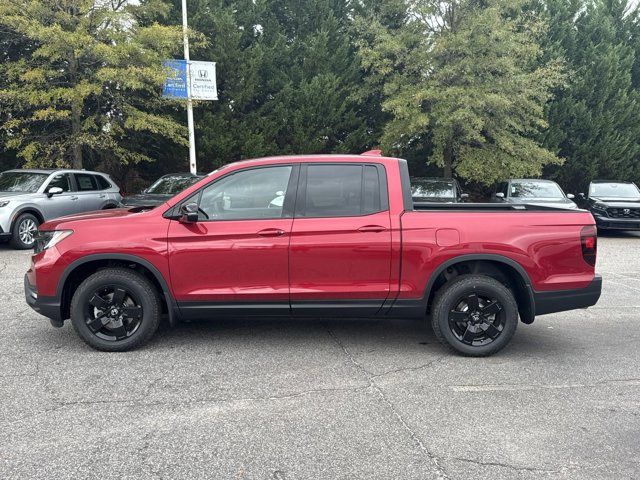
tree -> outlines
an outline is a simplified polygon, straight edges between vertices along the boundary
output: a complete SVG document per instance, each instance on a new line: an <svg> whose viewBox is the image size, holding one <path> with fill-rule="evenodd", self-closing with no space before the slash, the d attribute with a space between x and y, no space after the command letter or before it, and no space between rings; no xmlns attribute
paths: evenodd
<svg viewBox="0 0 640 480"><path fill-rule="evenodd" d="M357 152L367 148L372 139L364 110L367 106L353 96L363 77L352 44L350 25L351 2L344 0L188 0L189 25L209 39L207 47L192 49L192 59L217 61L219 102L200 102L194 109L199 166L212 167L237 159L266 155L296 153ZM180 22L178 7L169 22Z"/></svg>
<svg viewBox="0 0 640 480"><path fill-rule="evenodd" d="M432 0L410 1L402 33L391 34L379 23L373 22L371 28L376 41L360 49L363 66L368 70L386 76L383 108L393 115L384 132L383 145L392 151L415 142L417 138L430 134L434 149L428 161L443 167L445 176L450 178L454 171L460 176L487 184L508 176L538 176L545 164L562 162L559 158L536 143L535 137L545 126L544 107L551 97L551 91L564 80L560 62L540 63L542 53L537 40L545 29L521 3L493 0L484 1L462 0L438 1Z"/></svg>
<svg viewBox="0 0 640 480"><path fill-rule="evenodd" d="M55 2L44 0L5 0L0 3L0 27L4 37L28 46L17 53L6 54L0 67L0 102L6 107L1 111L4 148L15 149L28 165L84 167L89 159L93 164L107 157L125 163L152 160L145 150L146 141L160 135L180 145L187 145L185 128L161 111L165 105L158 97L166 73L161 61L175 51L180 51L182 35L180 28L155 23L142 26L139 21L149 15L167 15L167 6L160 0L150 0L137 4L123 0L59 0Z"/></svg>
<svg viewBox="0 0 640 480"><path fill-rule="evenodd" d="M626 0L592 0L567 2L563 0L547 0L545 12L554 28L548 40L550 50L564 57L571 72L569 84L549 106L549 129L544 136L544 143L567 159L562 169L549 169L549 173L565 186L582 189L594 178L629 180L640 180L640 95L637 76L640 48L638 41L638 8L628 7Z"/></svg>

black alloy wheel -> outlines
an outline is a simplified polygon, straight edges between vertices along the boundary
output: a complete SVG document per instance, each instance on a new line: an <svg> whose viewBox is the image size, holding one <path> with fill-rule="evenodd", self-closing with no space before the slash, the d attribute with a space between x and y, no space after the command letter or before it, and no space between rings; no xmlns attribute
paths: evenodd
<svg viewBox="0 0 640 480"><path fill-rule="evenodd" d="M458 352L470 356L487 356L497 352L507 345L516 331L518 320L518 305L511 290L497 279L483 275L462 275L443 285L436 293L431 310L431 321L434 332L441 343Z"/></svg>
<svg viewBox="0 0 640 480"><path fill-rule="evenodd" d="M78 335L93 348L106 351L126 351L141 345L150 339L158 328L161 310L159 293L149 279L137 271L126 268L107 268L96 272L83 281L73 295L71 303L71 322Z"/></svg>
<svg viewBox="0 0 640 480"><path fill-rule="evenodd" d="M123 287L116 285L108 285L95 290L85 307L84 315L87 326L97 337L107 341L117 341L122 340L133 335L140 326L143 316L143 308L137 300L132 292Z"/></svg>
<svg viewBox="0 0 640 480"><path fill-rule="evenodd" d="M505 323L503 306L496 297L472 293L459 298L454 308L449 311L448 317L450 330L456 338L463 343L472 346L487 345L496 340L504 330Z"/></svg>

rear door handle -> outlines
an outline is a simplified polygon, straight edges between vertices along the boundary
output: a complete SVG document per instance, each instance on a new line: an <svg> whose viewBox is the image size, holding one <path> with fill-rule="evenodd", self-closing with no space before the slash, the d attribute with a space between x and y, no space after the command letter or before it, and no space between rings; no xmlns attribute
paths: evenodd
<svg viewBox="0 0 640 480"><path fill-rule="evenodd" d="M378 225L367 225L359 228L358 231L363 232L381 232L386 230L386 227Z"/></svg>
<svg viewBox="0 0 640 480"><path fill-rule="evenodd" d="M72 196L70 199L73 201L78 200L78 197L76 196Z"/></svg>
<svg viewBox="0 0 640 480"><path fill-rule="evenodd" d="M105 198L106 196L106 194L101 194L100 193L99 198Z"/></svg>
<svg viewBox="0 0 640 480"><path fill-rule="evenodd" d="M268 228L262 230L257 233L259 236L266 237L276 237L284 235L285 231L280 229L272 228Z"/></svg>

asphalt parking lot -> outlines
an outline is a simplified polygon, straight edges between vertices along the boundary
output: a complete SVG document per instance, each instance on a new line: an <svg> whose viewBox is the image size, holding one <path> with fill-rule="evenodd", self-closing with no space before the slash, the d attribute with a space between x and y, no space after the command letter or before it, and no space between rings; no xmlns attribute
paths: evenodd
<svg viewBox="0 0 640 480"><path fill-rule="evenodd" d="M385 479L640 478L640 234L622 234L600 238L598 270L604 277L604 294L595 308L540 317L531 326L520 324L511 345L497 355L486 359L463 358L444 351L427 328L417 322L321 319L312 321L266 320L215 321L162 329L146 348L122 354L99 353L82 344L69 325L57 330L24 303L22 281L30 255L0 244L0 478L67 478L352 479Z"/></svg>

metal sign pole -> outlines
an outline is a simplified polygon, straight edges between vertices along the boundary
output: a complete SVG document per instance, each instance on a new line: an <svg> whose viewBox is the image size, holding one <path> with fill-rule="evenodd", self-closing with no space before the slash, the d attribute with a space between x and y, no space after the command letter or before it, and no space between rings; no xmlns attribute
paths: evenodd
<svg viewBox="0 0 640 480"><path fill-rule="evenodd" d="M194 123L193 114L193 109L191 92L189 46L188 35L187 12L187 5L186 0L182 0L183 41L184 43L184 57L186 61L186 75L187 97L187 114L189 139L190 172L195 175L197 171L196 159Z"/></svg>

